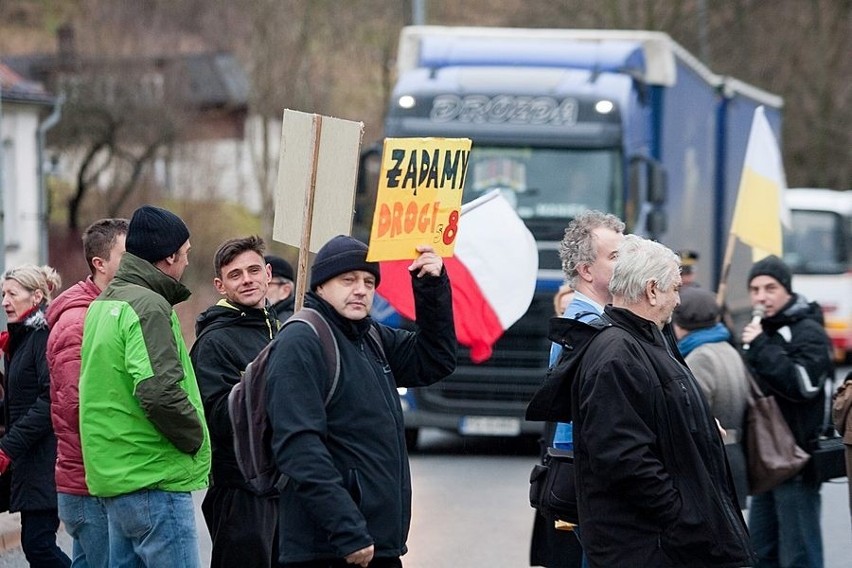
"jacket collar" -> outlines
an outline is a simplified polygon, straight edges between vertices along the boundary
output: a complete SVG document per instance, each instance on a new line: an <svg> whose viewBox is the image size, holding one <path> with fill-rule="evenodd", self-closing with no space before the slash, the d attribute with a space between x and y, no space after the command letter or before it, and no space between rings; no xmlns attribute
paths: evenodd
<svg viewBox="0 0 852 568"><path fill-rule="evenodd" d="M659 328L651 321L641 317L630 311L624 308L619 308L609 305L603 311L612 321L615 325L624 329L643 340L651 343L662 344L663 338Z"/></svg>
<svg viewBox="0 0 852 568"><path fill-rule="evenodd" d="M152 264L130 253L124 253L114 280L139 285L149 289L163 297L173 306L186 300L190 297L191 293L183 284L159 270Z"/></svg>
<svg viewBox="0 0 852 568"><path fill-rule="evenodd" d="M269 307L276 314L284 311L293 310L295 302L295 293L293 293L285 299L279 301Z"/></svg>
<svg viewBox="0 0 852 568"><path fill-rule="evenodd" d="M677 342L671 324L668 324L661 330L651 321L641 317L624 308L618 308L608 305L605 309L605 315L611 319L614 325L625 330L638 339L659 347L665 348L676 360L685 365L683 358L677 347Z"/></svg>
<svg viewBox="0 0 852 568"><path fill-rule="evenodd" d="M33 330L44 329L48 328L45 312L47 306L44 301L27 313L24 320L7 324L7 331L3 333L0 339L0 348L10 356L15 350L18 344L27 333Z"/></svg>
<svg viewBox="0 0 852 568"><path fill-rule="evenodd" d="M799 294L794 293L789 301L774 315L768 318L763 318L762 325L769 330L774 331L783 327L797 322L801 320L811 318L823 325L822 316L818 309L803 296Z"/></svg>
<svg viewBox="0 0 852 568"><path fill-rule="evenodd" d="M197 316L195 328L196 334L196 340L206 332L230 326L261 326L267 329L271 339L279 329L278 320L269 312L268 308L255 308L246 306L230 301L226 298L221 298L218 302Z"/></svg>

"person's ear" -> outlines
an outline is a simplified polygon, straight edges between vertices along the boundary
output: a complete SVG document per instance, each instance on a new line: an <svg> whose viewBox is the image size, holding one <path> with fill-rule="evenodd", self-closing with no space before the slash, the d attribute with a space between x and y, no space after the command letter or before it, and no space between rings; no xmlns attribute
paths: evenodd
<svg viewBox="0 0 852 568"><path fill-rule="evenodd" d="M650 305L655 306L657 303L657 295L659 290L657 284L656 280L649 280L645 286L645 294L648 301Z"/></svg>
<svg viewBox="0 0 852 568"><path fill-rule="evenodd" d="M216 277L213 280L213 282L214 286L218 292L222 295L226 293L223 281L220 278Z"/></svg>
<svg viewBox="0 0 852 568"><path fill-rule="evenodd" d="M32 293L34 304L32 305L36 306L40 304L44 298L44 295L42 291L37 289Z"/></svg>
<svg viewBox="0 0 852 568"><path fill-rule="evenodd" d="M105 269L104 266L106 262L103 258L96 256L92 258L91 264L97 272L105 273Z"/></svg>
<svg viewBox="0 0 852 568"><path fill-rule="evenodd" d="M583 280L589 283L593 282L593 277L591 273L591 263L583 263L577 266L577 271L579 276Z"/></svg>

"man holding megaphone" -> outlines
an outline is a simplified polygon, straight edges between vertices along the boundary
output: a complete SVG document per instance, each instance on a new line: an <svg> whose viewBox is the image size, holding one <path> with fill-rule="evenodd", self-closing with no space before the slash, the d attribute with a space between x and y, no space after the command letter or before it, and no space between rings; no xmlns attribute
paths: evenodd
<svg viewBox="0 0 852 568"><path fill-rule="evenodd" d="M825 403L825 382L832 370L830 341L823 327L822 313L818 305L793 292L791 270L779 257L770 256L755 263L750 270L748 287L753 310L753 319L744 328L741 336L745 359L764 392L774 394L781 411L799 446L809 451L813 448L823 426ZM769 491L752 496L749 521L752 543L762 565L823 567L823 555L820 522L820 484L808 464L801 473Z"/></svg>

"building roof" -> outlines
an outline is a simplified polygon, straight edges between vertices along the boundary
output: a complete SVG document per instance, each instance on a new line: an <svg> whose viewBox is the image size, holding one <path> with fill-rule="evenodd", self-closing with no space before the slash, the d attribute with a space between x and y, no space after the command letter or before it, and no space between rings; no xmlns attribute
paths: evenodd
<svg viewBox="0 0 852 568"><path fill-rule="evenodd" d="M55 97L45 90L41 84L37 82L25 79L10 67L0 62L0 95L5 102L12 102L45 105L52 105L55 101Z"/></svg>
<svg viewBox="0 0 852 568"><path fill-rule="evenodd" d="M111 57L74 55L71 62L58 54L34 54L5 57L1 60L13 72L32 81L41 81L50 85L58 73L68 74L76 72L97 73L100 68L106 74L111 69L149 69L172 70L171 75L179 78L180 84L172 85L179 93L184 103L203 108L216 107L243 107L248 104L249 82L247 75L233 54L226 52L206 52L190 54L174 54L139 57Z"/></svg>
<svg viewBox="0 0 852 568"><path fill-rule="evenodd" d="M203 106L241 106L247 104L249 92L249 81L240 64L232 54L219 52L181 56L181 63L185 67L189 81L189 89L187 93L188 102Z"/></svg>

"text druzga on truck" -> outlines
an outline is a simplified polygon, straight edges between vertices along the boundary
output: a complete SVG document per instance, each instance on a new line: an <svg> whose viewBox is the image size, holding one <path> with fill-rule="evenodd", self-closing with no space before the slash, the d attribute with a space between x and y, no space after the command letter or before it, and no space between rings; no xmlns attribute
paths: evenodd
<svg viewBox="0 0 852 568"><path fill-rule="evenodd" d="M557 247L568 221L586 208L612 212L627 223L627 231L653 238L675 249L686 248L699 252L699 281L706 287L716 288L754 110L762 104L776 134L780 129L780 98L731 78L716 75L664 33L635 31L565 30L413 26L402 29L397 62L398 76L385 121L386 137L470 137L473 143L463 197L465 202L499 187L536 237L540 255L537 291L529 310L497 343L492 358L475 366L461 347L458 368L452 376L429 388L409 390L402 397L409 442L415 441L419 427L438 427L469 435L511 435L540 432L541 424L522 421L527 402L544 377L548 358L547 322L552 313L552 296L563 279ZM358 236L368 238L380 149L365 153L355 223ZM373 317L394 321L392 310L378 305ZM732 292L745 292L745 284L732 285L731 303L748 310L746 301L737 302Z"/></svg>

